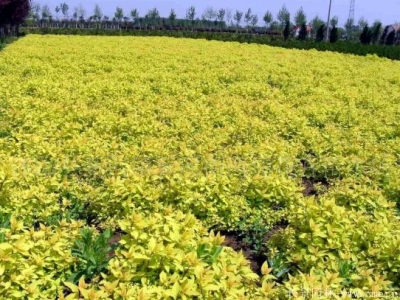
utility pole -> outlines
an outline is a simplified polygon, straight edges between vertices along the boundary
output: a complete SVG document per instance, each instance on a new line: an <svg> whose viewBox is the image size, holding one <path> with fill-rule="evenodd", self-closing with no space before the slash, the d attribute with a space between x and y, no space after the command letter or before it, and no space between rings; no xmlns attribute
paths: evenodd
<svg viewBox="0 0 400 300"><path fill-rule="evenodd" d="M326 36L326 41L329 42L329 32L330 20L331 8L332 0L330 0L329 4L328 17L327 25Z"/></svg>

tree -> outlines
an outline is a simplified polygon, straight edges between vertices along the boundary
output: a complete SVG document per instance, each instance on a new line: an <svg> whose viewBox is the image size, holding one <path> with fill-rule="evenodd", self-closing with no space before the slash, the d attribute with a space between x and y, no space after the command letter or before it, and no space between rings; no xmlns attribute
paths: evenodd
<svg viewBox="0 0 400 300"><path fill-rule="evenodd" d="M64 2L60 4L60 8L62 13L64 17L64 19L68 19L68 17L69 7L67 3Z"/></svg>
<svg viewBox="0 0 400 300"><path fill-rule="evenodd" d="M190 6L192 7L189 7L186 13L186 19L190 21L191 21L192 27L194 24L194 20L196 15L196 11L194 6Z"/></svg>
<svg viewBox="0 0 400 300"><path fill-rule="evenodd" d="M145 17L146 19L150 20L150 21L152 25L156 25L156 24L160 18L160 16L159 12L157 8L152 8L154 9L149 10Z"/></svg>
<svg viewBox="0 0 400 300"><path fill-rule="evenodd" d="M76 9L75 7L75 12L77 16L77 17L80 21L84 21L86 15L86 11L82 5L79 5Z"/></svg>
<svg viewBox="0 0 400 300"><path fill-rule="evenodd" d="M56 17L58 21L58 15L60 11L61 10L59 6L57 6L55 7Z"/></svg>
<svg viewBox="0 0 400 300"><path fill-rule="evenodd" d="M295 25L301 26L302 24L306 24L307 22L307 17L302 7L300 7L300 9L296 12L295 17Z"/></svg>
<svg viewBox="0 0 400 300"><path fill-rule="evenodd" d="M371 43L372 37L372 32L368 25L365 25L363 29L362 33L361 33L359 38L361 43L366 45Z"/></svg>
<svg viewBox="0 0 400 300"><path fill-rule="evenodd" d="M269 11L267 11L264 16L263 19L263 20L265 23L267 28L268 28L270 24L271 24L273 20L273 16L271 12Z"/></svg>
<svg viewBox="0 0 400 300"><path fill-rule="evenodd" d="M224 20L226 12L225 9L222 8L218 11L217 16L217 20L222 23Z"/></svg>
<svg viewBox="0 0 400 300"><path fill-rule="evenodd" d="M303 23L301 26L298 37L299 40L304 41L307 39L307 28L306 23Z"/></svg>
<svg viewBox="0 0 400 300"><path fill-rule="evenodd" d="M361 30L365 28L366 25L368 25L368 21L363 17L361 17L358 22L359 29L361 29Z"/></svg>
<svg viewBox="0 0 400 300"><path fill-rule="evenodd" d="M136 24L136 23L139 18L139 13L137 9L133 9L133 11L132 9L130 13L131 17L131 18L134 24Z"/></svg>
<svg viewBox="0 0 400 300"><path fill-rule="evenodd" d="M234 19L236 23L236 26L239 27L243 16L243 12L241 12L237 10L236 11L234 15Z"/></svg>
<svg viewBox="0 0 400 300"><path fill-rule="evenodd" d="M175 9L171 9L170 13L168 18L171 25L173 26L175 22L177 16L174 10Z"/></svg>
<svg viewBox="0 0 400 300"><path fill-rule="evenodd" d="M33 19L37 21L41 20L40 19L41 8L40 4L36 3L32 5L30 10L30 14L31 14Z"/></svg>
<svg viewBox="0 0 400 300"><path fill-rule="evenodd" d="M337 27L339 19L338 20L338 16L334 16L330 21L330 25L333 27Z"/></svg>
<svg viewBox="0 0 400 300"><path fill-rule="evenodd" d="M285 5L283 5L281 9L279 11L277 15L277 19L280 23L283 28L284 25L285 27L288 21L290 26L290 13L287 9Z"/></svg>
<svg viewBox="0 0 400 300"><path fill-rule="evenodd" d="M379 38L381 34L382 28L382 23L378 20L376 20L373 25L371 31L372 29L372 43L375 44L377 43Z"/></svg>
<svg viewBox="0 0 400 300"><path fill-rule="evenodd" d="M258 23L258 16L255 14L251 16L251 20L250 22L252 27L256 27Z"/></svg>
<svg viewBox="0 0 400 300"><path fill-rule="evenodd" d="M325 25L325 23L318 15L314 17L310 23L310 27L311 26L314 33L317 33L320 28L320 27Z"/></svg>
<svg viewBox="0 0 400 300"><path fill-rule="evenodd" d="M287 41L289 39L290 33L290 21L288 21L290 20L286 21L285 27L283 32L284 40L285 41Z"/></svg>
<svg viewBox="0 0 400 300"><path fill-rule="evenodd" d="M119 21L117 22L121 22L121 20L122 20L124 16L123 9L119 7L117 7L114 15L115 19Z"/></svg>
<svg viewBox="0 0 400 300"><path fill-rule="evenodd" d="M102 11L99 5L97 4L96 3L94 9L93 13L93 17L95 21L100 21L102 19L103 15Z"/></svg>
<svg viewBox="0 0 400 300"><path fill-rule="evenodd" d="M78 18L78 16L77 7L74 8L73 18L76 22Z"/></svg>
<svg viewBox="0 0 400 300"><path fill-rule="evenodd" d="M44 20L48 20L52 17L50 9L48 5L46 4L44 5L43 5L41 13L42 15L42 19Z"/></svg>
<svg viewBox="0 0 400 300"><path fill-rule="evenodd" d="M231 9L228 8L224 11L226 11L226 21L228 25L228 26L232 26L232 13Z"/></svg>
<svg viewBox="0 0 400 300"><path fill-rule="evenodd" d="M251 8L248 8L248 9L244 16L244 21L246 24L246 26L248 26L252 19L252 13Z"/></svg>
<svg viewBox="0 0 400 300"><path fill-rule="evenodd" d="M11 1L3 0L0 3L0 36L3 37L9 35L19 35L19 27L22 22L27 18L31 10L31 2L28 0L15 0ZM12 30L8 30L8 26L10 26Z"/></svg>
<svg viewBox="0 0 400 300"><path fill-rule="evenodd" d="M333 27L331 30L330 37L329 36L330 43L336 43L338 41L339 37L338 33L338 29L337 27Z"/></svg>
<svg viewBox="0 0 400 300"><path fill-rule="evenodd" d="M321 24L317 31L316 36L316 42L322 42L324 40L325 30L325 25L323 24Z"/></svg>
<svg viewBox="0 0 400 300"><path fill-rule="evenodd" d="M205 20L209 21L209 22L214 19L216 18L217 14L217 12L211 7L207 7L202 16L202 19Z"/></svg>

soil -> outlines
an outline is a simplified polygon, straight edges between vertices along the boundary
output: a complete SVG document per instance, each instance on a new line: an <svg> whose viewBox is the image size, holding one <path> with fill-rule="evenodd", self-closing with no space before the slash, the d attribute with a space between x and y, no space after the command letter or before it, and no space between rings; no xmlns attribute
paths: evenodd
<svg viewBox="0 0 400 300"><path fill-rule="evenodd" d="M242 251L247 260L250 262L250 266L253 271L257 274L261 276L261 268L263 264L267 259L266 255L255 253L253 245L246 243L243 239L243 233L232 231L221 231L220 234L226 237L223 245L231 248L237 251ZM283 222L282 223L274 226L266 235L264 239L264 242L268 241L276 232L287 227L288 223Z"/></svg>
<svg viewBox="0 0 400 300"><path fill-rule="evenodd" d="M250 263L251 269L257 274L261 275L261 265L265 262L267 258L263 255L259 255L252 250L251 245L245 243L241 237L239 237L239 233L235 232L219 232L226 237L223 245L231 248L237 251L243 251L243 254Z"/></svg>
<svg viewBox="0 0 400 300"><path fill-rule="evenodd" d="M113 248L117 247L119 242L122 238L123 234L122 232L115 232L113 236L111 238L108 243L108 245L113 247ZM115 249L111 250L107 253L108 258L110 259L114 257L115 257Z"/></svg>
<svg viewBox="0 0 400 300"><path fill-rule="evenodd" d="M319 183L320 184L324 186L327 190L329 188L329 184L328 182L324 180L314 181L313 179L309 179L304 177L303 179L302 177L302 181L304 188L303 192L302 192L305 197L316 195L318 195L319 194L315 186L315 184Z"/></svg>

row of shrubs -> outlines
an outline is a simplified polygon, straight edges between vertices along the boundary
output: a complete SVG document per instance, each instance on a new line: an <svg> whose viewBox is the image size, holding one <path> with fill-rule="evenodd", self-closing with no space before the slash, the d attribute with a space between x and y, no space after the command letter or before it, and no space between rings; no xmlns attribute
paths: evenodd
<svg viewBox="0 0 400 300"><path fill-rule="evenodd" d="M46 34L69 35L93 35L116 36L164 36L180 38L187 38L202 39L222 41L230 41L244 43L255 43L286 48L307 50L314 49L321 51L330 51L364 56L369 55L375 55L395 60L400 60L400 52L398 47L393 47L381 45L363 45L358 43L354 43L346 41L339 41L336 43L329 43L310 41L301 41L292 39L284 41L283 36L275 36L259 34L245 33L206 32L192 31L153 30L122 30L118 31L114 30L95 29L87 30L89 29L55 28L24 28L21 33L26 34L30 33L35 34Z"/></svg>

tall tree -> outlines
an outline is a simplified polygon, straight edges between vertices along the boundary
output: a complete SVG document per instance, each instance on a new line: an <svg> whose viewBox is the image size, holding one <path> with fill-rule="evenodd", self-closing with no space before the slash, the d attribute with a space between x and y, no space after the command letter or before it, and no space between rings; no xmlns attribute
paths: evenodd
<svg viewBox="0 0 400 300"><path fill-rule="evenodd" d="M333 27L337 27L339 19L338 20L338 16L334 16L330 21L330 25Z"/></svg>
<svg viewBox="0 0 400 300"><path fill-rule="evenodd" d="M250 22L252 27L256 27L258 23L258 16L255 14L254 13L251 17L251 21Z"/></svg>
<svg viewBox="0 0 400 300"><path fill-rule="evenodd" d="M244 16L244 21L246 24L246 26L249 26L250 21L251 23L252 18L253 14L252 16L252 12L251 8L248 8L248 9Z"/></svg>
<svg viewBox="0 0 400 300"><path fill-rule="evenodd" d="M41 12L42 16L41 16L43 20L48 20L52 17L50 7L46 4L42 6L42 10Z"/></svg>
<svg viewBox="0 0 400 300"><path fill-rule="evenodd" d="M375 44L377 43L381 34L382 28L382 23L378 20L377 20L373 23L372 28L372 43Z"/></svg>
<svg viewBox="0 0 400 300"><path fill-rule="evenodd" d="M76 9L77 18L81 21L84 21L85 20L86 12L85 8L80 4Z"/></svg>
<svg viewBox="0 0 400 300"><path fill-rule="evenodd" d="M286 26L286 25L289 21L289 27L290 25L290 13L284 4L281 9L279 11L277 15L277 19L280 23L282 27Z"/></svg>
<svg viewBox="0 0 400 300"><path fill-rule="evenodd" d="M56 6L55 9L57 21L59 18L59 14L60 10L61 10L59 6Z"/></svg>
<svg viewBox="0 0 400 300"><path fill-rule="evenodd" d="M364 29L367 24L368 26L368 21L363 17L361 17L358 22L359 30L363 30Z"/></svg>
<svg viewBox="0 0 400 300"><path fill-rule="evenodd" d="M273 20L273 16L271 12L269 11L267 11L264 16L263 19L264 22L267 28L268 28L270 24L271 24Z"/></svg>
<svg viewBox="0 0 400 300"><path fill-rule="evenodd" d="M226 13L226 21L228 26L232 26L232 18L233 18L232 14L232 10L228 8L225 9Z"/></svg>
<svg viewBox="0 0 400 300"><path fill-rule="evenodd" d="M170 13L168 18L171 25L174 26L175 22L177 16L174 10L175 9L171 9Z"/></svg>
<svg viewBox="0 0 400 300"><path fill-rule="evenodd" d="M324 40L325 30L325 24L324 26L323 22L317 30L316 37L316 42L322 42Z"/></svg>
<svg viewBox="0 0 400 300"><path fill-rule="evenodd" d="M337 27L333 27L331 30L331 32L329 38L330 43L335 43L337 42L339 38L338 29Z"/></svg>
<svg viewBox="0 0 400 300"><path fill-rule="evenodd" d="M69 7L67 3L63 2L60 4L60 8L63 15L64 19L68 19Z"/></svg>
<svg viewBox="0 0 400 300"><path fill-rule="evenodd" d="M134 24L136 24L139 18L139 13L137 9L133 9L133 11L132 9L130 13L131 17L131 18Z"/></svg>
<svg viewBox="0 0 400 300"><path fill-rule="evenodd" d="M287 19L283 33L284 39L284 41L287 41L289 39L290 35L290 21L288 20Z"/></svg>
<svg viewBox="0 0 400 300"><path fill-rule="evenodd" d="M307 33L308 35L306 23L303 23L301 26L298 37L299 40L304 41L307 39Z"/></svg>
<svg viewBox="0 0 400 300"><path fill-rule="evenodd" d="M218 11L217 15L217 19L219 22L223 22L225 18L226 10L222 8Z"/></svg>
<svg viewBox="0 0 400 300"><path fill-rule="evenodd" d="M307 23L307 18L306 14L301 6L300 8L296 13L294 18L295 24L295 25L300 26Z"/></svg>
<svg viewBox="0 0 400 300"><path fill-rule="evenodd" d="M150 20L150 21L152 25L156 25L158 22L160 18L160 16L159 12L157 8L154 8L149 10L145 17L146 19Z"/></svg>
<svg viewBox="0 0 400 300"><path fill-rule="evenodd" d="M205 20L209 21L209 22L214 19L216 18L217 14L217 12L212 8L214 7L207 7L204 12L202 16L202 19Z"/></svg>
<svg viewBox="0 0 400 300"><path fill-rule="evenodd" d="M95 4L94 10L93 13L93 17L95 21L100 21L102 19L103 15L101 8L99 5L100 4Z"/></svg>
<svg viewBox="0 0 400 300"><path fill-rule="evenodd" d="M318 15L316 16L311 20L310 25L311 26L314 33L317 33L321 26L321 25L325 25L325 23Z"/></svg>
<svg viewBox="0 0 400 300"><path fill-rule="evenodd" d="M236 23L236 26L239 27L243 16L243 12L241 12L237 10L236 11L234 15L234 19Z"/></svg>
<svg viewBox="0 0 400 300"><path fill-rule="evenodd" d="M189 7L186 13L186 19L190 21L192 26L194 25L195 15L196 17L196 11L194 6L190 6L192 7Z"/></svg>
<svg viewBox="0 0 400 300"><path fill-rule="evenodd" d="M368 25L365 25L363 29L362 33L361 33L359 38L361 43L367 45L371 43L372 37L372 32Z"/></svg>
<svg viewBox="0 0 400 300"><path fill-rule="evenodd" d="M41 12L41 7L39 3L34 3L31 7L30 12L32 16L32 17L35 21L39 21L40 20Z"/></svg>
<svg viewBox="0 0 400 300"><path fill-rule="evenodd" d="M115 19L119 21L117 22L121 22L124 16L124 13L122 8L118 7L117 7L114 15Z"/></svg>

